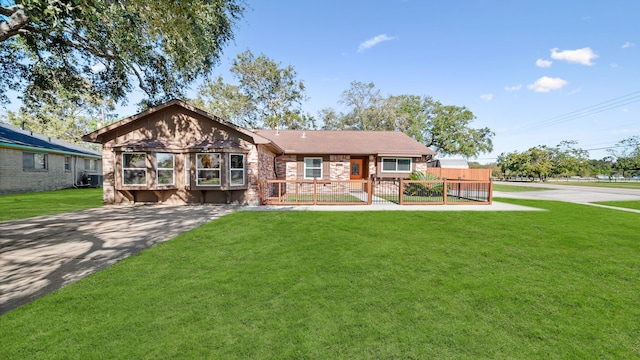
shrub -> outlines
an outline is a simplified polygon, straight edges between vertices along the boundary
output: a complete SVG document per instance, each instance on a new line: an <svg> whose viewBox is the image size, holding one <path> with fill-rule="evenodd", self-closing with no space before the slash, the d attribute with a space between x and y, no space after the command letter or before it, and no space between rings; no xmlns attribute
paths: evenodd
<svg viewBox="0 0 640 360"><path fill-rule="evenodd" d="M411 183L405 185L404 194L412 196L442 196L443 192L443 183L429 183L425 184L419 183ZM409 180L423 181L427 181L442 180L435 175L425 172L414 171L409 175Z"/></svg>

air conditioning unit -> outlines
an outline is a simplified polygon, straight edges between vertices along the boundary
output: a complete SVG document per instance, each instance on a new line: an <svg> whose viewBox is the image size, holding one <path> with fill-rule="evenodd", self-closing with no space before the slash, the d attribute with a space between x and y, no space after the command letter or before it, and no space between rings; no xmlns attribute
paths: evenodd
<svg viewBox="0 0 640 360"><path fill-rule="evenodd" d="M88 175L89 179L89 185L92 187L101 187L103 183L103 175L94 174L90 174Z"/></svg>

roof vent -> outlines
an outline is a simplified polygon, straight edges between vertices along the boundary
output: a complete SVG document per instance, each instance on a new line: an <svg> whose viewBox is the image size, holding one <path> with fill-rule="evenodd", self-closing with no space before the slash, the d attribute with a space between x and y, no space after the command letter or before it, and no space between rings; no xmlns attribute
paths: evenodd
<svg viewBox="0 0 640 360"><path fill-rule="evenodd" d="M303 130L302 136L301 134L301 138L306 138L306 134Z"/></svg>

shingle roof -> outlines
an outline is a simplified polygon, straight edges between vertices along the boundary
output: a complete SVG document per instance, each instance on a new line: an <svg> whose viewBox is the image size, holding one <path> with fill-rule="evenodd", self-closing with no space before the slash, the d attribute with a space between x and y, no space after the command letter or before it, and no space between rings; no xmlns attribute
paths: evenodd
<svg viewBox="0 0 640 360"><path fill-rule="evenodd" d="M271 140L284 150L286 154L335 154L368 155L410 156L415 157L426 155L435 155L434 151L401 132L391 131L364 131L342 130L255 130L256 133Z"/></svg>
<svg viewBox="0 0 640 360"><path fill-rule="evenodd" d="M21 129L8 124L0 123L0 147L7 147L25 150L44 151L54 153L73 155L77 155L95 158L101 158L101 153L97 151L74 144L40 134L34 133L30 131Z"/></svg>

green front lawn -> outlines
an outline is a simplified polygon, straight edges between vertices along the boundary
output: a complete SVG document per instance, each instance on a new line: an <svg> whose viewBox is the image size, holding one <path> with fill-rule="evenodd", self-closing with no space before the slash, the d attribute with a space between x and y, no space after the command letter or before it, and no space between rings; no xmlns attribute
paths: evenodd
<svg viewBox="0 0 640 360"><path fill-rule="evenodd" d="M343 194L338 193L334 194L316 194L317 203L338 202L343 203L350 202L354 203L355 202L366 203L366 202L355 196L348 194ZM284 200L284 203L288 203L303 202L313 202L314 198L313 194L297 194L297 198L295 194L288 194Z"/></svg>
<svg viewBox="0 0 640 360"><path fill-rule="evenodd" d="M547 209L539 212L408 212L236 212L147 250L43 298L0 316L0 358L7 359L146 359L170 358L263 359L464 359L597 358L624 359L640 357L640 245L637 232L637 214L567 203L500 199L507 202Z"/></svg>
<svg viewBox="0 0 640 360"><path fill-rule="evenodd" d="M0 221L14 220L19 219L43 215L48 215L103 206L102 188L80 188L78 189L69 189L53 191L3 195L0 195Z"/></svg>
<svg viewBox="0 0 640 360"><path fill-rule="evenodd" d="M520 192L537 191L552 190L554 189L537 186L524 186L510 185L498 184L494 183L493 186L493 190L495 191L508 192Z"/></svg>
<svg viewBox="0 0 640 360"><path fill-rule="evenodd" d="M607 201L605 202L595 202L596 204L600 204L617 207L627 208L631 209L640 210L640 201Z"/></svg>

